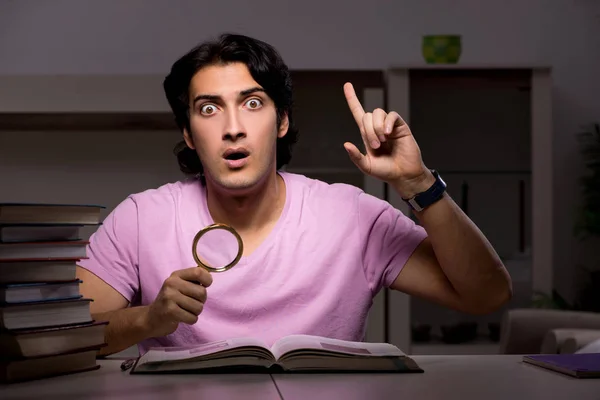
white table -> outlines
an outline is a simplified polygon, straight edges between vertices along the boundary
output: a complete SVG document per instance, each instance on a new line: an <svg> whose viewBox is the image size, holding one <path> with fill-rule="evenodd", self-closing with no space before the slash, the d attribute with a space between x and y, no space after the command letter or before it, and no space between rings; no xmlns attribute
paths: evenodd
<svg viewBox="0 0 600 400"><path fill-rule="evenodd" d="M112 399L116 400L127 399L138 399L142 400L163 399L171 400L184 399L202 399L217 400L221 399L268 400L281 400L270 375L255 374L241 375L211 375L189 374L163 375L130 375L129 371L124 372L119 368L123 360L97 360L101 367L97 370L26 382L0 385L0 400L9 400L40 399L47 400Z"/></svg>
<svg viewBox="0 0 600 400"><path fill-rule="evenodd" d="M592 399L600 399L600 379L579 379L520 362L523 356L505 355L491 355L453 356L412 356L425 372L418 374L339 374L332 375L296 374L292 375L280 374L273 374L276 385L285 400L293 400L346 399L350 400L403 399L443 399L447 400L484 399L514 400L519 399L575 399L579 400Z"/></svg>
<svg viewBox="0 0 600 400"><path fill-rule="evenodd" d="M522 363L522 356L486 355L469 356L413 356L425 372L416 374L255 374L206 375L198 374L134 375L119 370L122 360L99 360L100 370L21 383L0 385L0 400L7 400L39 398L46 400L84 399L193 399L258 399L311 400L328 399L373 400L393 398L404 399L440 399L451 400L480 399L525 400L542 399L600 399L600 379L578 379Z"/></svg>

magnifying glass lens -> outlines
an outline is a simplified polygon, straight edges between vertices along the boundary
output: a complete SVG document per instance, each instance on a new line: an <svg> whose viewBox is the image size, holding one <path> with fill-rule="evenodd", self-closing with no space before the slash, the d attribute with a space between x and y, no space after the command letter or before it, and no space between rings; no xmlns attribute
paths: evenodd
<svg viewBox="0 0 600 400"><path fill-rule="evenodd" d="M241 239L235 230L227 225L219 224L215 224L205 228L199 232L194 239L193 250L194 258L198 265L212 272L220 272L229 269L235 265L241 257L243 249Z"/></svg>

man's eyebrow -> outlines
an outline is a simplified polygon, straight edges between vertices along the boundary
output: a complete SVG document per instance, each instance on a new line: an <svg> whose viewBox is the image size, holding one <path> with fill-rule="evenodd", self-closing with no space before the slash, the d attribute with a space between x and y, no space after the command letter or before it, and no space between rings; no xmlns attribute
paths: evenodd
<svg viewBox="0 0 600 400"><path fill-rule="evenodd" d="M266 91L262 88L257 86L249 89L244 90L240 92L240 96L246 96L253 93L258 92L264 92Z"/></svg>
<svg viewBox="0 0 600 400"><path fill-rule="evenodd" d="M200 100L218 101L221 100L221 96L217 95L209 94L202 94L195 96L193 100L193 104ZM262 88L257 86L258 87L254 87L241 91L239 94L240 97L246 96L253 93L260 92L264 92L266 91Z"/></svg>
<svg viewBox="0 0 600 400"><path fill-rule="evenodd" d="M195 96L193 100L193 104L195 104L197 101L202 100L218 101L220 98L221 97L217 95L201 94L196 96Z"/></svg>

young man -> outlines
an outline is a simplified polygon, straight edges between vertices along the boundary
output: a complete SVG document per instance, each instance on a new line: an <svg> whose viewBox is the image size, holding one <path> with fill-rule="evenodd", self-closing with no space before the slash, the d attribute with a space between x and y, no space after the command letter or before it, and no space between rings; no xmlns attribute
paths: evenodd
<svg viewBox="0 0 600 400"><path fill-rule="evenodd" d="M259 337L269 344L287 334L304 333L358 341L363 339L367 314L375 296L382 287L388 287L469 313L489 313L501 307L511 296L511 279L488 241L445 192L443 181L424 165L412 132L397 113L379 109L365 113L350 83L342 88L364 141L366 155L349 142L343 145L359 170L387 182L414 207L420 226L386 203L350 185L333 185L278 170L289 161L297 133L293 124L291 83L288 69L276 51L266 43L239 35L222 35L218 40L200 45L178 60L165 80L164 89L186 143L178 152L180 168L197 176L130 196L115 208L92 237L87 256L78 270L84 296L93 298L92 313L97 320L108 320L105 354L114 353L137 343L143 353L150 345L175 346L243 336ZM239 264L224 273L211 274L195 266L191 251L193 239L198 230L214 222L228 223L238 231L244 242L244 254Z"/></svg>

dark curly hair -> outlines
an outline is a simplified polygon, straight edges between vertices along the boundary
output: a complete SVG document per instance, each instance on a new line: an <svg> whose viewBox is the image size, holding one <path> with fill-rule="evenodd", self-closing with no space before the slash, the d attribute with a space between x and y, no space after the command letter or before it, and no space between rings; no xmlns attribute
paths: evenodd
<svg viewBox="0 0 600 400"><path fill-rule="evenodd" d="M240 62L245 64L254 80L264 89L266 93L274 102L276 109L278 127L286 114L289 121L289 127L286 135L277 139L276 150L276 168L279 169L290 162L292 155L292 149L297 140L298 132L293 123L292 110L293 106L291 77L288 68L275 48L265 42L239 34L224 33L215 40L202 43L191 50L175 62L162 84L168 101L174 115L177 125L181 131L185 129L190 133L189 92L189 85L194 75L202 68L210 65ZM186 174L203 174L203 167L197 153L186 145L185 141L181 141L174 147L174 152L178 160L180 170Z"/></svg>

